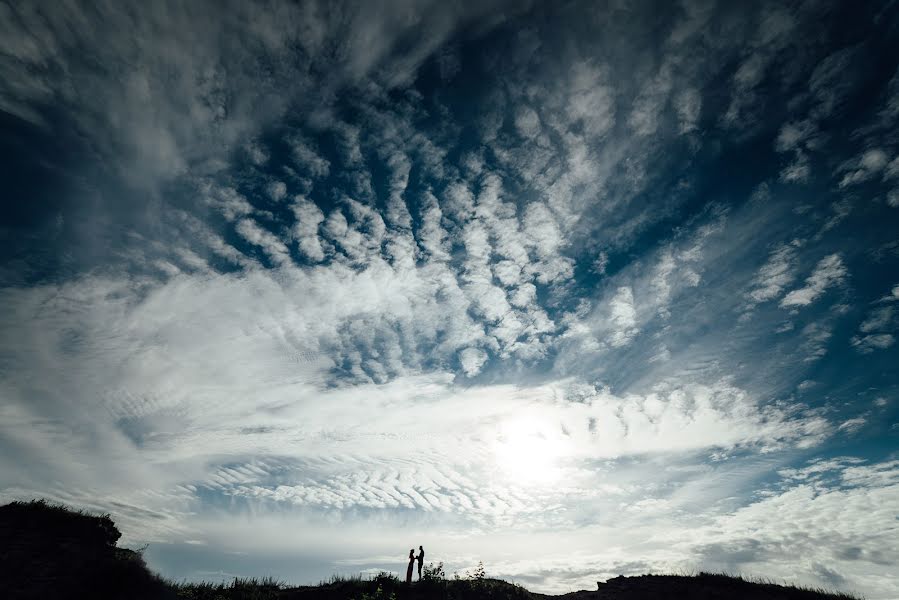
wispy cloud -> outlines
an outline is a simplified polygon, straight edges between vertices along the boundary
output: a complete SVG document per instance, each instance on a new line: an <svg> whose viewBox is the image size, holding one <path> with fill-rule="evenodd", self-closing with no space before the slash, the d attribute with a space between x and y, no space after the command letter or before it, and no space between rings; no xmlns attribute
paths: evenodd
<svg viewBox="0 0 899 600"><path fill-rule="evenodd" d="M748 295L753 302L764 302L772 300L780 296L783 290L795 280L796 259L798 248L802 245L798 239L787 245L783 245L772 251L766 264L760 268L753 282L753 288Z"/></svg>
<svg viewBox="0 0 899 600"><path fill-rule="evenodd" d="M848 273L839 254L831 254L819 261L812 273L805 281L805 286L791 291L779 302L782 307L807 306L814 302L829 288L839 284L844 280Z"/></svg>

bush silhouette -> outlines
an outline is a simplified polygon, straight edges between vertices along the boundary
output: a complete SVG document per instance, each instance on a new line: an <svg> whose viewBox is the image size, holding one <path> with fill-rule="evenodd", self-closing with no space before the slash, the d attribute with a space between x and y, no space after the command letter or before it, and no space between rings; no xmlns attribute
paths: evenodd
<svg viewBox="0 0 899 600"><path fill-rule="evenodd" d="M165 598L174 596L167 585L147 569L140 553L115 547L121 535L109 515L91 515L42 501L11 503L0 508L0 581L6 597L26 599L36 598Z"/></svg>

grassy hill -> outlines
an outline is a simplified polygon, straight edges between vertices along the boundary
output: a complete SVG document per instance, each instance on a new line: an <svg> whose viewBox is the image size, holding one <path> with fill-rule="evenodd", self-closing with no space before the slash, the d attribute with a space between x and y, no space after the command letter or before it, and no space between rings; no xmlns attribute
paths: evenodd
<svg viewBox="0 0 899 600"><path fill-rule="evenodd" d="M371 579L334 577L331 581L314 586L290 587L271 580L236 580L227 584L180 584L167 581L149 571L139 553L115 546L121 534L108 515L96 516L39 501L13 503L0 507L0 596L13 600L115 599L144 600L509 600L658 600L673 598L693 600L849 600L852 596L745 580L738 577L703 573L693 576L649 575L615 578L598 585L598 589L555 596L533 593L520 586L490 578L444 579L441 571L431 571L431 576L410 586L387 573Z"/></svg>
<svg viewBox="0 0 899 600"><path fill-rule="evenodd" d="M95 516L39 501L25 503L17 502L0 506L0 596L7 598L52 600L56 598L132 598L139 600L165 597L171 586L147 569L139 553L115 547L120 533L109 516Z"/></svg>

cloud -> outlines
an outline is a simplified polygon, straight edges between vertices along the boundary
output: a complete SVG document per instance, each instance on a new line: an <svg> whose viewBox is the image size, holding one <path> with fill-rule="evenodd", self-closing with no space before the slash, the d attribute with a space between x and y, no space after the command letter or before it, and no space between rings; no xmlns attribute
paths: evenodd
<svg viewBox="0 0 899 600"><path fill-rule="evenodd" d="M844 431L851 435L857 433L867 423L867 419L864 417L856 417L845 421L838 426L838 431Z"/></svg>
<svg viewBox="0 0 899 600"><path fill-rule="evenodd" d="M293 136L286 140L290 148L295 165L298 170L314 179L319 179L327 177L330 172L330 162L326 159L319 155L317 151L309 141L297 136Z"/></svg>
<svg viewBox="0 0 899 600"><path fill-rule="evenodd" d="M805 105L806 113L804 118L790 121L782 126L776 139L775 148L778 153L791 152L794 158L780 173L781 181L792 183L805 183L809 181L811 173L811 155L821 151L829 137L822 132L821 122L835 116L842 108L859 82L856 78L846 75L852 71L852 65L857 62L860 53L857 47L848 47L836 51L823 58L815 67L808 79L808 92L794 97L790 103L794 105Z"/></svg>
<svg viewBox="0 0 899 600"><path fill-rule="evenodd" d="M673 83L671 74L668 70L663 68L659 72L656 77L646 84L634 101L632 109L628 118L628 123L638 136L650 135L656 132L661 112L667 101ZM694 122L698 111L698 98L687 96L678 98L679 102L678 106L682 122L689 127L689 123Z"/></svg>
<svg viewBox="0 0 899 600"><path fill-rule="evenodd" d="M516 129L521 136L525 138L535 138L540 132L540 120L538 114L531 107L523 106L516 111L514 120Z"/></svg>
<svg viewBox="0 0 899 600"><path fill-rule="evenodd" d="M859 326L859 333L851 338L851 344L859 351L866 354L877 350L881 350L891 347L895 342L895 332L897 325L894 306L889 305L876 308L869 312L865 319Z"/></svg>
<svg viewBox="0 0 899 600"><path fill-rule="evenodd" d="M487 355L484 351L474 348L464 348L460 354L460 360L463 371L467 376L472 376L477 374L487 359Z"/></svg>
<svg viewBox="0 0 899 600"><path fill-rule="evenodd" d="M20 128L85 142L77 166L60 167L59 197L46 230L33 238L4 227L0 328L0 493L5 498L41 495L116 515L132 543L166 544L167 552L284 552L292 564L283 579L317 579L322 562L379 570L409 535L432 540L449 566L473 564L472 548L498 559L487 568L554 592L611 575L661 569L730 568L866 590L897 588L882 566L896 554L865 506L890 507L895 466L851 458L805 465L805 456L833 455L833 444L857 432L880 436L884 407L872 407L867 364L895 342L894 290L883 297L882 275L895 257L882 202L861 202L851 187L863 183L891 204L895 140L867 121L887 119L894 85L886 85L882 113L843 120L859 50L802 45L809 31L831 40L823 21L803 7L727 7L691 0L646 20L637 12L566 3L543 10L538 24L523 3L332 3L220 5L200 22L191 11L124 5L87 11L78 3L57 8L10 7L0 26L0 106ZM863 315L846 306L800 311L849 279ZM817 164L834 165L842 188L817 177ZM230 571L273 568L244 557ZM751 158L729 180L736 155ZM844 501L848 524L832 517ZM780 537L779 509L791 518ZM597 538L621 542L597 550Z"/></svg>
<svg viewBox="0 0 899 600"><path fill-rule="evenodd" d="M894 334L881 333L876 334L870 334L862 336L856 336L852 338L852 345L864 353L868 353L877 350L885 349L891 347L896 342Z"/></svg>
<svg viewBox="0 0 899 600"><path fill-rule="evenodd" d="M845 172L839 183L839 187L842 188L869 180L884 171L888 164L889 160L885 152L878 148L866 150L862 155L855 159L848 161L839 167L838 172Z"/></svg>
<svg viewBox="0 0 899 600"><path fill-rule="evenodd" d="M78 3L43 11L11 6L5 34L5 53L14 59L5 62L0 99L9 112L42 127L61 127L65 121L48 115L63 106L78 132L106 142L99 151L126 178L147 184L195 169L219 171L232 150L283 114L296 98L308 110L325 108L336 90L369 76L386 87L404 84L421 63L464 22L481 17L497 25L514 7L481 3L455 7L429 6L404 7L402 2L392 3L380 12L343 2L326 11L317 2L297 7L286 3L236 3L196 12L173 6L160 13L140 3L126 3L91 12ZM326 173L327 163L302 141L292 144L299 166L317 177ZM122 77L106 77L106 73L121 68ZM69 25L75 21L82 25L73 31ZM403 38L402 53L394 44ZM64 81L55 74L66 72Z"/></svg>
<svg viewBox="0 0 899 600"><path fill-rule="evenodd" d="M899 187L888 192L887 199L887 204L891 207L895 208L899 207Z"/></svg>
<svg viewBox="0 0 899 600"><path fill-rule="evenodd" d="M229 221L234 221L239 218L247 216L253 213L254 207L247 201L245 197L232 187L220 186L207 181L202 183L201 188L201 192L203 199L207 205L211 206L220 212Z"/></svg>
<svg viewBox="0 0 899 600"><path fill-rule="evenodd" d="M318 232L319 226L324 220L324 215L318 206L302 197L297 197L291 206L296 222L294 226L293 233L299 244L300 251L311 261L319 262L325 259L325 253Z"/></svg>
<svg viewBox="0 0 899 600"><path fill-rule="evenodd" d="M286 197L287 193L287 187L285 183L280 181L272 181L268 186L268 191L270 196L273 200L277 202L282 200Z"/></svg>
<svg viewBox="0 0 899 600"><path fill-rule="evenodd" d="M813 302L829 288L842 283L848 273L839 254L831 254L819 261L812 273L805 281L805 286L791 291L780 302L781 307L802 306L807 306Z"/></svg>
<svg viewBox="0 0 899 600"><path fill-rule="evenodd" d="M93 445L117 444L117 452L104 459L93 455L94 464L104 464L103 477L95 480L96 495L59 495L61 499L127 515L121 505L145 506L165 516L146 523L136 516L124 521L134 542L203 539L232 548L302 546L315 537L313 527L291 542L280 533L265 534L266 525L278 512L270 503L292 506L314 521L323 510L354 527L352 516L362 510L387 511L382 518L407 511L453 515L461 522L495 527L553 519L546 507L588 493L594 458L690 451L697 448L817 443L829 431L826 422L814 415L789 415L775 407L763 407L744 392L727 384L661 389L652 395L620 397L582 384L565 382L533 388L510 386L456 387L448 374L396 379L391 383L338 389L315 388L316 371L328 363L298 363L282 349L285 317L273 319L258 308L278 309L271 285L257 277L246 282L248 293L257 293L253 320L242 319L246 333L231 343L232 329L216 314L184 331L149 317L172 306L156 293L132 309L143 314L143 328L153 323L162 353L147 347L118 368L119 390L100 391L105 403L98 407L88 379L81 379L80 410L99 420ZM520 442L571 447L574 453L556 456L570 483L584 480L582 492L569 488L534 493L497 465L496 443L504 443L497 427L512 422L536 429ZM31 421L31 444L44 447L51 462L72 477L71 442L80 443L77 433L41 427ZM225 498L253 506L256 535L249 536L232 520L209 516L203 499ZM121 342L94 355L92 369L131 354ZM117 433L126 418L129 431L142 431L139 444L129 443ZM397 432L414 432L424 438L410 459L408 440ZM38 410L64 409L66 400L58 396ZM127 322L132 315L105 307L104 314ZM192 287L172 282L183 301ZM88 343L98 350L99 335L88 335ZM120 470L133 471L125 480L115 476ZM12 431L23 423L5 418ZM31 488L20 488L15 494L27 494ZM204 394L186 392L205 388Z"/></svg>
<svg viewBox="0 0 899 600"><path fill-rule="evenodd" d="M780 172L780 180L789 183L802 183L808 181L811 172L810 163L807 155L800 151L795 154L794 160Z"/></svg>
<svg viewBox="0 0 899 600"><path fill-rule="evenodd" d="M823 357L827 352L827 345L833 334L831 325L825 321L811 323L802 329L803 340L800 347L804 355L804 361L809 362L815 361Z"/></svg>
<svg viewBox="0 0 899 600"><path fill-rule="evenodd" d="M857 588L866 587L885 597L890 593L881 587L895 585L887 580L865 581L866 577L876 572L886 558L881 552L880 536L891 534L877 529L874 525L882 509L888 511L892 501L887 499L896 486L896 463L889 461L867 465L852 461L839 460L829 463L813 463L810 469L787 475L797 480L796 484L720 519L718 524L722 538L727 539L732 550L744 550L742 554L731 553L730 562L727 555L716 559L712 546L707 548L706 560L723 568L744 569L765 565L766 572L779 577L803 573L812 580L834 581L830 575L821 573L814 563L834 565L833 556L841 553L857 557L840 569L848 587ZM793 554L795 546L785 543L792 533L802 531L812 534L802 542L803 552ZM850 521L845 518L847 514L852 514L862 521ZM869 512L871 506L877 506L876 515ZM865 485L869 481L878 481L873 486ZM818 559L805 562L810 556Z"/></svg>
<svg viewBox="0 0 899 600"><path fill-rule="evenodd" d="M620 346L628 344L638 332L633 292L631 287L619 287L609 303L609 323L611 331L609 342L612 346Z"/></svg>
<svg viewBox="0 0 899 600"><path fill-rule="evenodd" d="M797 149L801 144L805 144L808 139L816 140L819 134L815 123L808 120L794 122L789 122L783 125L778 133L775 144L776 151L781 152L785 152Z"/></svg>
<svg viewBox="0 0 899 600"><path fill-rule="evenodd" d="M885 306L874 311L868 315L864 322L860 325L859 330L864 333L869 333L882 330L888 328L893 320L894 312L894 307L890 306Z"/></svg>
<svg viewBox="0 0 899 600"><path fill-rule="evenodd" d="M768 261L760 268L753 281L753 288L748 295L753 302L766 302L779 297L782 292L795 278L795 272L798 248L801 244L800 240L795 240L788 245L781 245L770 253Z"/></svg>
<svg viewBox="0 0 899 600"><path fill-rule="evenodd" d="M763 81L770 66L779 51L783 50L789 43L797 25L795 17L781 7L757 14L757 28L744 53L744 57L732 77L731 101L723 117L725 125L733 127L742 127L747 124L743 122L758 109L755 105L758 101L757 89Z"/></svg>
<svg viewBox="0 0 899 600"><path fill-rule="evenodd" d="M242 219L237 223L236 228L237 233L250 243L261 248L268 256L274 264L279 265L290 261L290 255L287 246L275 235L260 226L254 221L250 219Z"/></svg>
<svg viewBox="0 0 899 600"><path fill-rule="evenodd" d="M808 84L812 99L811 116L815 119L823 119L833 116L845 103L858 82L855 78L846 74L852 72L853 63L857 62L861 55L858 47L846 47L829 54L818 63L811 74Z"/></svg>
<svg viewBox="0 0 899 600"><path fill-rule="evenodd" d="M679 92L674 99L674 104L679 120L679 130L682 134L689 133L697 129L702 105L702 100L698 91L694 89L686 89Z"/></svg>

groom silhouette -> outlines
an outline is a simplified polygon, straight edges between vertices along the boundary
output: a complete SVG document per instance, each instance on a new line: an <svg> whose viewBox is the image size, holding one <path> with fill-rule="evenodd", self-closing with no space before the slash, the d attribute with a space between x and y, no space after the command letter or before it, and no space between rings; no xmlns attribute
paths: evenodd
<svg viewBox="0 0 899 600"><path fill-rule="evenodd" d="M415 558L418 562L418 577L420 582L422 576L422 571L424 556L424 551L422 546L419 546L419 555Z"/></svg>

